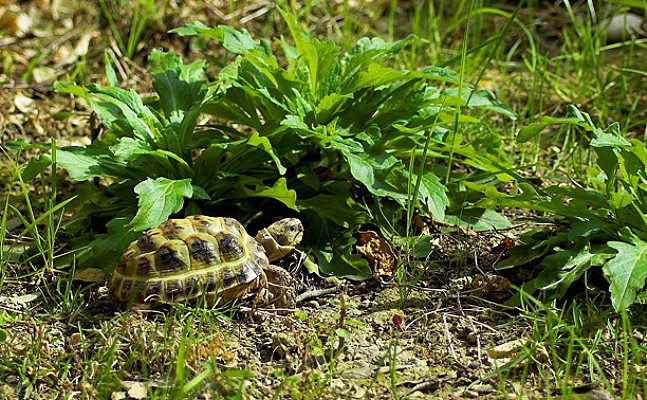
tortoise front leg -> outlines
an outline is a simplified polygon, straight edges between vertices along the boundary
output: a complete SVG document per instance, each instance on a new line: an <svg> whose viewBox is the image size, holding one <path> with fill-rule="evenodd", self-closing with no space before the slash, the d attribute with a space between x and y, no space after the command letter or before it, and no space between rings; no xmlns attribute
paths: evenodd
<svg viewBox="0 0 647 400"><path fill-rule="evenodd" d="M292 275L282 268L274 265L268 265L264 269L267 285L266 287L267 291L265 304L269 304L274 305L275 308L284 308L293 309L296 304L296 296L293 284L293 279Z"/></svg>

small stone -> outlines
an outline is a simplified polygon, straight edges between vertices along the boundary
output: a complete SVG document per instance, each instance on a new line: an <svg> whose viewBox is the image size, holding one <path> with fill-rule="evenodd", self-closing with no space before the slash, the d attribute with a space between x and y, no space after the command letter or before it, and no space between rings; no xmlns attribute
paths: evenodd
<svg viewBox="0 0 647 400"><path fill-rule="evenodd" d="M471 345L475 345L477 342L478 335L474 332L469 332L466 337L466 342Z"/></svg>
<svg viewBox="0 0 647 400"><path fill-rule="evenodd" d="M467 366L467 368L473 370L477 370L480 366L478 361L471 361Z"/></svg>
<svg viewBox="0 0 647 400"><path fill-rule="evenodd" d="M348 379L364 379L372 377L374 372L371 368L365 367L354 368L345 370L341 373L341 377Z"/></svg>
<svg viewBox="0 0 647 400"><path fill-rule="evenodd" d="M607 42L611 43L614 42L618 42L624 40L629 40L635 37L644 35L644 29L643 25L645 21L641 16L630 13L622 13L624 14L619 14L611 18L604 21L601 26L602 29L607 28Z"/></svg>
<svg viewBox="0 0 647 400"><path fill-rule="evenodd" d="M464 396L467 398L475 398L479 397L479 393L473 390L467 390L464 392Z"/></svg>

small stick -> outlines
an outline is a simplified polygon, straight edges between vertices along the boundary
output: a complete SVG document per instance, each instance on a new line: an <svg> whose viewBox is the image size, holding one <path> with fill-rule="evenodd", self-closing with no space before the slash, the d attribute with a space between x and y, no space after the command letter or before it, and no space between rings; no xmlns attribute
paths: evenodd
<svg viewBox="0 0 647 400"><path fill-rule="evenodd" d="M334 286L334 287L322 289L310 290L305 292L301 294L296 297L296 304L302 303L310 299L331 294L337 293L341 290L341 286Z"/></svg>

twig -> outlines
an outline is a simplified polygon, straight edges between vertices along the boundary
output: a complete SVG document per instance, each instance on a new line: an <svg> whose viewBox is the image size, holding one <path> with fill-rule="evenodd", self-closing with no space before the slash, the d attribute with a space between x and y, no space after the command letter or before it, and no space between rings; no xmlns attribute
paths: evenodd
<svg viewBox="0 0 647 400"><path fill-rule="evenodd" d="M318 297L337 293L341 290L341 286L334 286L334 287L312 290L307 291L301 294L296 297L296 303L299 304L304 302L310 299Z"/></svg>
<svg viewBox="0 0 647 400"><path fill-rule="evenodd" d="M444 324L445 331L447 338L450 351L452 355L452 356L456 362L459 362L453 346L453 343L449 329L445 314L443 312L442 316Z"/></svg>

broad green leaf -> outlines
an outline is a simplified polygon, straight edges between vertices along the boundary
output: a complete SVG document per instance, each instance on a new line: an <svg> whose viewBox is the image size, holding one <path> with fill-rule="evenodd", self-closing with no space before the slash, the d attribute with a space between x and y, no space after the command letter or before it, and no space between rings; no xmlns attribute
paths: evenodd
<svg viewBox="0 0 647 400"><path fill-rule="evenodd" d="M463 226L468 225L475 231L489 231L499 229L506 229L512 227L510 221L506 218L492 209L472 208L464 209L457 215L446 215L444 221L453 224Z"/></svg>
<svg viewBox="0 0 647 400"><path fill-rule="evenodd" d="M423 78L436 80L444 82L452 83L457 85L461 83L458 74L454 71L449 70L449 69L432 66L424 68L421 72ZM466 88L471 88L471 85L463 82Z"/></svg>
<svg viewBox="0 0 647 400"><path fill-rule="evenodd" d="M69 93L80 97L89 102L89 98L88 96L90 92L88 88L79 86L73 83L69 82L63 82L57 81L54 85L54 89L59 92Z"/></svg>
<svg viewBox="0 0 647 400"><path fill-rule="evenodd" d="M243 54L259 47L246 30L243 29L239 31L227 26L219 26L219 28L222 32L222 39L223 45L227 50L237 54Z"/></svg>
<svg viewBox="0 0 647 400"><path fill-rule="evenodd" d="M171 123L177 124L181 123L184 118L184 114L193 106L202 99L201 87L204 81L205 60L199 60L189 65L184 65L180 56L172 52L166 53L154 49L149 58L151 65L149 72L154 78L153 86L159 95L161 108Z"/></svg>
<svg viewBox="0 0 647 400"><path fill-rule="evenodd" d="M397 54L409 44L421 40L412 35L411 34L408 38L394 42L389 42L379 37L375 37L371 38L367 37L360 38L355 45L349 52L348 55L354 58L360 55L366 55L368 52L371 61L375 59Z"/></svg>
<svg viewBox="0 0 647 400"><path fill-rule="evenodd" d="M573 240L576 238L585 238L591 236L591 235L600 231L610 224L595 220L587 220L585 221L577 221L573 222L571 228L568 232L568 239Z"/></svg>
<svg viewBox="0 0 647 400"><path fill-rule="evenodd" d="M413 237L409 238L414 246L411 247L411 251L414 257L418 259L428 259L431 253L437 248L437 244L435 244L436 238L432 236L424 235Z"/></svg>
<svg viewBox="0 0 647 400"><path fill-rule="evenodd" d="M612 303L616 311L620 311L628 308L634 301L637 292L643 289L647 275L647 243L641 240L635 236L631 234L631 243L616 241L608 242L608 246L617 251L617 253L603 268L604 274L610 284L611 297Z"/></svg>
<svg viewBox="0 0 647 400"><path fill-rule="evenodd" d="M246 142L247 145L255 147L261 149L267 153L272 159L276 165L280 175L284 175L287 169L282 165L280 160L276 154L268 138L266 137L261 137L258 132L254 132L249 138Z"/></svg>
<svg viewBox="0 0 647 400"><path fill-rule="evenodd" d="M335 65L340 49L333 41L322 41L315 39L311 42L303 42L299 50L300 53L308 65L310 75L311 93L316 96L317 90L322 83L324 77L331 69Z"/></svg>
<svg viewBox="0 0 647 400"><path fill-rule="evenodd" d="M188 163L176 154L169 151L160 149L152 150L149 145L141 140L135 138L123 137L111 148L115 161L120 162L125 168L132 169L132 167L141 166L145 168L145 176L153 177L163 175L161 176L182 177L193 176L192 170ZM131 171L133 180L138 176L136 173L141 171Z"/></svg>
<svg viewBox="0 0 647 400"><path fill-rule="evenodd" d="M308 199L299 199L298 204L300 208L310 209L320 217L324 221L329 221L341 227L349 228L366 220L365 216L354 210L356 203L350 197L346 198L337 195L325 194L320 194Z"/></svg>
<svg viewBox="0 0 647 400"><path fill-rule="evenodd" d="M102 269L104 272L109 273L113 271L119 259L129 244L140 236L140 232L126 229L130 218L123 217L119 217L113 219L106 224L107 234L98 235L96 239L91 242L89 246L92 250L92 254L87 265Z"/></svg>
<svg viewBox="0 0 647 400"><path fill-rule="evenodd" d="M630 151L639 159L643 166L647 166L647 149L645 148L645 144L641 141L637 139L631 139L631 146L632 144Z"/></svg>
<svg viewBox="0 0 647 400"><path fill-rule="evenodd" d="M111 59L107 50L106 52L105 50L103 59L104 61L105 67L105 71L109 86L113 87L117 86L118 83L116 74L114 68L113 68Z"/></svg>
<svg viewBox="0 0 647 400"><path fill-rule="evenodd" d="M349 82L347 87L343 89L343 95L349 95L364 88L384 85L406 77L408 73L405 71L399 71L392 68L382 66L375 63L373 63L368 66L368 70L359 72L355 78Z"/></svg>
<svg viewBox="0 0 647 400"><path fill-rule="evenodd" d="M209 200L211 199L207 192L200 186L193 184L191 185L193 189L193 194L191 197L192 199L205 200Z"/></svg>
<svg viewBox="0 0 647 400"><path fill-rule="evenodd" d="M507 116L513 120L516 120L517 114L510 108L496 102L494 94L487 90L473 90L469 88L463 88L461 92L462 101L461 102L461 106L471 108L479 108L494 111ZM442 93L450 99L458 99L458 88L448 88ZM457 101L444 100L444 105L458 105ZM469 99L469 104L467 103Z"/></svg>
<svg viewBox="0 0 647 400"><path fill-rule="evenodd" d="M406 193L404 193L396 187L384 181L381 177L387 174L399 161L393 157L388 155L376 155L378 156L353 154L350 153L345 155L350 167L351 174L369 190L373 194L379 197L387 196L402 202L406 200Z"/></svg>
<svg viewBox="0 0 647 400"><path fill-rule="evenodd" d="M48 155L44 154L37 157L33 157L29 159L27 163L20 166L20 174L21 178L25 181L30 181L34 179L41 174L52 165L52 160Z"/></svg>
<svg viewBox="0 0 647 400"><path fill-rule="evenodd" d="M286 179L284 178L279 178L272 187L258 186L253 189L244 188L245 195L251 197L265 197L274 199L280 201L288 207L296 210L296 193L293 189L288 189Z"/></svg>
<svg viewBox="0 0 647 400"><path fill-rule="evenodd" d="M537 135L547 127L552 125L561 124L577 125L586 128L590 126L580 117L555 118L548 116L542 116L538 122L532 123L520 129L516 139L517 143L524 143L535 137Z"/></svg>
<svg viewBox="0 0 647 400"><path fill-rule="evenodd" d="M137 213L133 219L126 227L133 231L140 231L154 227L167 220L171 214L179 212L182 208L185 197L189 198L193 196L193 187L189 179L177 180L172 180L160 177L154 180L148 179L135 186L135 191L139 196L139 203Z"/></svg>
<svg viewBox="0 0 647 400"><path fill-rule="evenodd" d="M104 174L101 164L99 154L89 152L85 149L78 147L74 148L68 148L68 150L57 150L56 155L56 162L68 171L71 178L75 180L85 180L94 177L102 177Z"/></svg>
<svg viewBox="0 0 647 400"><path fill-rule="evenodd" d="M176 33L182 36L202 35L218 40L222 40L222 30L218 28L210 28L200 21L196 21L191 23L186 24L182 27L173 29L168 32L172 33Z"/></svg>
<svg viewBox="0 0 647 400"><path fill-rule="evenodd" d="M160 122L153 112L145 106L137 93L132 90L128 91L116 87L100 88L93 84L86 86L87 94L86 98L94 110L108 128L111 129L120 121L126 124L132 130L133 134L146 141L153 142L158 138L159 134L158 130L161 126ZM58 85L61 88L70 89L71 86ZM66 90L61 89L61 91L70 91Z"/></svg>
<svg viewBox="0 0 647 400"><path fill-rule="evenodd" d="M149 153L153 151L150 145L146 142L140 139L127 137L123 137L114 145L110 147L111 150L117 160L124 162L129 162L133 160L135 156Z"/></svg>
<svg viewBox="0 0 647 400"><path fill-rule="evenodd" d="M300 117L293 115L287 115L281 123L281 125L294 129L298 131L310 131L309 127L302 121Z"/></svg>
<svg viewBox="0 0 647 400"><path fill-rule="evenodd" d="M554 291L560 299L565 295L569 287L576 281L591 267L594 256L590 251L590 245L587 243L583 248L575 250L568 249L568 250L557 248L555 253L545 258L541 265L547 267L535 281L535 285L543 290Z"/></svg>
<svg viewBox="0 0 647 400"><path fill-rule="evenodd" d="M372 277L372 272L367 261L357 254L342 254L338 246L334 252L328 251L314 250L313 253L317 258L320 272L324 275L333 275L342 278L354 280L364 280Z"/></svg>
<svg viewBox="0 0 647 400"><path fill-rule="evenodd" d="M346 102L353 98L349 95L343 95L336 93L332 93L327 95L318 103L316 111L316 123L323 125L328 124L334 117L342 108Z"/></svg>
<svg viewBox="0 0 647 400"><path fill-rule="evenodd" d="M432 216L436 219L441 221L445 219L445 210L449 204L449 200L446 194L447 190L445 186L441 183L439 178L434 173L424 173L421 179L421 184L419 189L418 196L429 210ZM417 178L411 176L409 179L414 180Z"/></svg>
<svg viewBox="0 0 647 400"><path fill-rule="evenodd" d="M615 135L610 133L600 132L591 142L591 146L596 147L628 147L632 144L628 140L620 136Z"/></svg>

